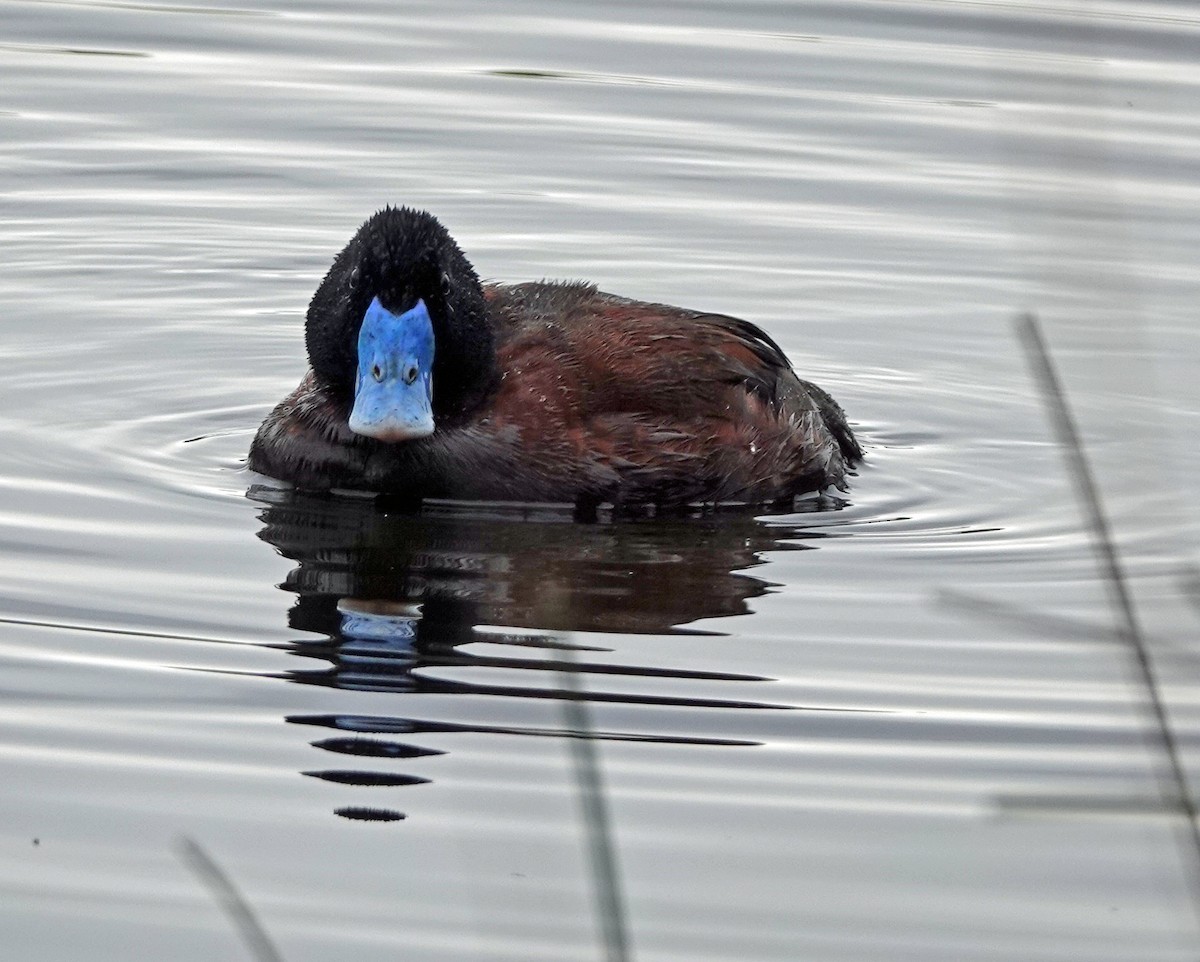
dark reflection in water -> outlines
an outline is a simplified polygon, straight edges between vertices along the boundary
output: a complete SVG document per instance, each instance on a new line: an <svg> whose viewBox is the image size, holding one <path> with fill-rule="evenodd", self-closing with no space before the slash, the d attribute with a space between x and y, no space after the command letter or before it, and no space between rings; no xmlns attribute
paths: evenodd
<svg viewBox="0 0 1200 962"><path fill-rule="evenodd" d="M772 584L744 572L762 563L763 551L812 548L797 541L819 536L796 526L764 526L748 514L711 514L668 520L583 525L547 510L391 512L373 502L289 496L265 508L260 536L297 564L280 587L297 595L288 619L291 628L317 635L290 643L292 653L317 664L284 673L290 682L372 692L429 693L560 699L580 696L544 679L562 670L652 684L656 691L585 690L587 701L698 708L780 709L794 706L739 699L696 698L668 691L675 681L761 682L762 676L588 660L587 655L610 649L569 641L570 632L671 633L714 634L682 627L700 619L749 613L748 601L770 591ZM444 753L419 742L428 733L466 732L745 747L755 742L639 732L581 732L560 728L462 724L416 718L351 714L289 716L288 722L327 728L339 734L311 743L324 752L361 759L362 768L328 767L305 772L308 776L353 786L403 786L427 783L428 777L366 766L367 760L410 760ZM439 675L446 667L473 677L498 669L529 671L529 684L457 680ZM336 810L343 817L376 821L396 820L404 816L389 809L349 806ZM511 651L502 655L473 653L469 647Z"/></svg>

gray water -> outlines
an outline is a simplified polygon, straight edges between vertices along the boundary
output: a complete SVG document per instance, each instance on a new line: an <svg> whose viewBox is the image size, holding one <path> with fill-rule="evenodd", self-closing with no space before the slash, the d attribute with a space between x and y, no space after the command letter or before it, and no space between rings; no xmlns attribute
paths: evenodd
<svg viewBox="0 0 1200 962"><path fill-rule="evenodd" d="M579 665L597 737L634 945L639 960L1192 960L1200 954L1190 855L1161 796L1162 764L1063 461L1012 327L1022 310L1040 314L1094 462L1185 757L1197 756L1196 583L1186 579L1198 543L1200 223L1200 15L1186 2L483 3L144 4L0 1L0 945L27 961L247 958L235 930L177 852L180 837L195 838L239 886L289 961L600 959L563 709L564 669ZM850 490L788 514L578 525L551 512L509 509L389 517L366 502L292 499L243 466L256 424L303 374L303 309L332 257L368 214L387 203L418 205L438 214L485 278L584 277L615 293L744 316L771 332L799 368L842 401L869 453Z"/></svg>

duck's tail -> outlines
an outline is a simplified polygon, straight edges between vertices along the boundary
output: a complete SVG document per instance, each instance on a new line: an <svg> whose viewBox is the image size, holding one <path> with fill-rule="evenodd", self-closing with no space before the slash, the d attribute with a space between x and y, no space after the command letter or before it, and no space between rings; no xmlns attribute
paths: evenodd
<svg viewBox="0 0 1200 962"><path fill-rule="evenodd" d="M818 386L808 381L801 381L805 388L816 403L818 409L829 431L837 441L842 456L847 466L852 466L862 460L864 456L860 445L849 426L843 409L829 394Z"/></svg>

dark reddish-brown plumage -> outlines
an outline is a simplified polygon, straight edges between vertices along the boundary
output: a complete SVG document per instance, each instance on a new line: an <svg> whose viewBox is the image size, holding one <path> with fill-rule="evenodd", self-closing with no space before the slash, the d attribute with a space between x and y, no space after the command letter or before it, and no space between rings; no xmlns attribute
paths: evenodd
<svg viewBox="0 0 1200 962"><path fill-rule="evenodd" d="M574 503L578 506L780 501L831 485L844 487L847 468L862 455L841 409L825 391L796 377L776 343L745 320L620 298L583 283L536 283L482 288L449 234L427 213L388 209L369 220L335 262L309 310L308 343L313 369L263 423L250 451L251 468L308 489L350 488L392 494L408 499L436 498ZM333 340L355 338L366 301L383 292L400 307L419 296L429 303L436 343L433 388L434 434L391 444L353 434L347 425L350 348ZM470 384L455 374L466 368Z"/></svg>

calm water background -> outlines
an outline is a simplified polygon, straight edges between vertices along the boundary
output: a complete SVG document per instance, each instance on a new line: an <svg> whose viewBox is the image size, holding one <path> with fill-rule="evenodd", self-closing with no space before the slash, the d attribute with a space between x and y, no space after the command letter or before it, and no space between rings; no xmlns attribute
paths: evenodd
<svg viewBox="0 0 1200 962"><path fill-rule="evenodd" d="M1159 760L1144 738L1143 699L1119 645L1075 501L1011 327L1018 310L1041 312L1096 462L1185 749L1196 754L1196 615L1180 585L1198 542L1200 225L1200 15L1186 2L488 3L268 2L232 6L0 1L0 939L15 959L239 958L237 936L175 852L179 835L196 837L244 889L289 960L597 959L561 699L564 646L576 646L598 731L638 958L649 960L1189 960L1200 948L1178 836L1156 800ZM763 325L848 410L870 455L849 493L788 516L577 526L549 513L386 517L368 504L294 500L263 486L242 464L255 425L303 373L302 311L331 257L370 212L391 201L436 211L486 278L586 277L617 293L737 314Z"/></svg>

